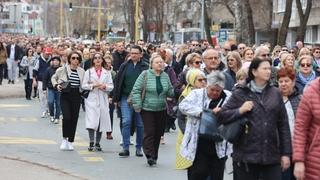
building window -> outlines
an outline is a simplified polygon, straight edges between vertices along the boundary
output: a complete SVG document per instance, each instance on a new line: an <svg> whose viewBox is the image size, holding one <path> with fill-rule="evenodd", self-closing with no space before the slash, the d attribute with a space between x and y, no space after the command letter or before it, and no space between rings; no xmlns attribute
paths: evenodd
<svg viewBox="0 0 320 180"><path fill-rule="evenodd" d="M306 32L304 41L307 43L312 43L312 26L308 26L306 30Z"/></svg>
<svg viewBox="0 0 320 180"><path fill-rule="evenodd" d="M320 43L320 25L318 25L317 28L317 41L315 42Z"/></svg>
<svg viewBox="0 0 320 180"><path fill-rule="evenodd" d="M278 0L278 12L284 12L285 11L286 1L287 0Z"/></svg>

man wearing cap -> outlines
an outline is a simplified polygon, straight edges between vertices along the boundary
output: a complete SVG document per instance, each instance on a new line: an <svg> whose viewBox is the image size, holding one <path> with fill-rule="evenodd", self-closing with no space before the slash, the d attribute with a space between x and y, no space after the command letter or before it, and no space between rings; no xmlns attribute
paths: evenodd
<svg viewBox="0 0 320 180"><path fill-rule="evenodd" d="M40 56L37 60L36 64L33 70L33 86L37 86L38 88L40 104L41 111L42 113L41 117L44 118L46 117L47 107L47 99L46 95L43 90L43 76L47 68L49 67L50 63L50 57L52 53L52 49L49 47L47 47L43 49L43 51Z"/></svg>
<svg viewBox="0 0 320 180"><path fill-rule="evenodd" d="M17 41L16 39L12 39L12 43L10 44L6 47L7 51L8 59L7 58L8 76L8 84L12 83L13 85L14 83L15 78L16 80L17 74L18 64L20 61L22 57L22 49L17 45Z"/></svg>

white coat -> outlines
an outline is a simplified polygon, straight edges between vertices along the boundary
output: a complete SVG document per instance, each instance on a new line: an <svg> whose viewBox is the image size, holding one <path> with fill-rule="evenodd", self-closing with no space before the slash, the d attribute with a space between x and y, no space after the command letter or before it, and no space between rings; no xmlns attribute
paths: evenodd
<svg viewBox="0 0 320 180"><path fill-rule="evenodd" d="M83 90L90 90L89 96L85 100L86 113L85 117L86 123L86 128L91 129L98 130L99 124L100 124L99 132L111 132L111 122L109 112L109 108L108 93L112 91L113 87L113 83L112 79L111 72L106 70L103 67L100 78L99 78L94 68L89 68L85 73L82 85ZM106 85L106 90L101 90L97 88L93 88L93 82L102 83ZM90 77L88 76L90 72Z"/></svg>

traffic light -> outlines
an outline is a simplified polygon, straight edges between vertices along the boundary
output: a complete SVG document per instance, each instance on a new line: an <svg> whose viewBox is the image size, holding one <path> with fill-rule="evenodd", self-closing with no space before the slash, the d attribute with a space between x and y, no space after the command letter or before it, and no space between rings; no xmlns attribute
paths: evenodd
<svg viewBox="0 0 320 180"><path fill-rule="evenodd" d="M72 11L72 3L69 3L69 11Z"/></svg>

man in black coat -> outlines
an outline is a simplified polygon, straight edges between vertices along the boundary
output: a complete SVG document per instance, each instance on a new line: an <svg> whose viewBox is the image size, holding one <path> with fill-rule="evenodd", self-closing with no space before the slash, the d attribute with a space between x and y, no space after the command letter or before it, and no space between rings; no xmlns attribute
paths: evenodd
<svg viewBox="0 0 320 180"><path fill-rule="evenodd" d="M18 41L16 39L12 39L12 43L10 44L6 47L8 56L7 64L8 68L8 84L12 83L13 85L15 80L17 76L18 63L19 64L21 60L23 55L22 53L22 49L17 45Z"/></svg>
<svg viewBox="0 0 320 180"><path fill-rule="evenodd" d="M113 70L117 72L118 72L120 67L123 62L125 62L126 56L127 58L128 53L125 51L123 42L118 42L116 45L116 49L112 54L113 62L112 66L113 64Z"/></svg>

